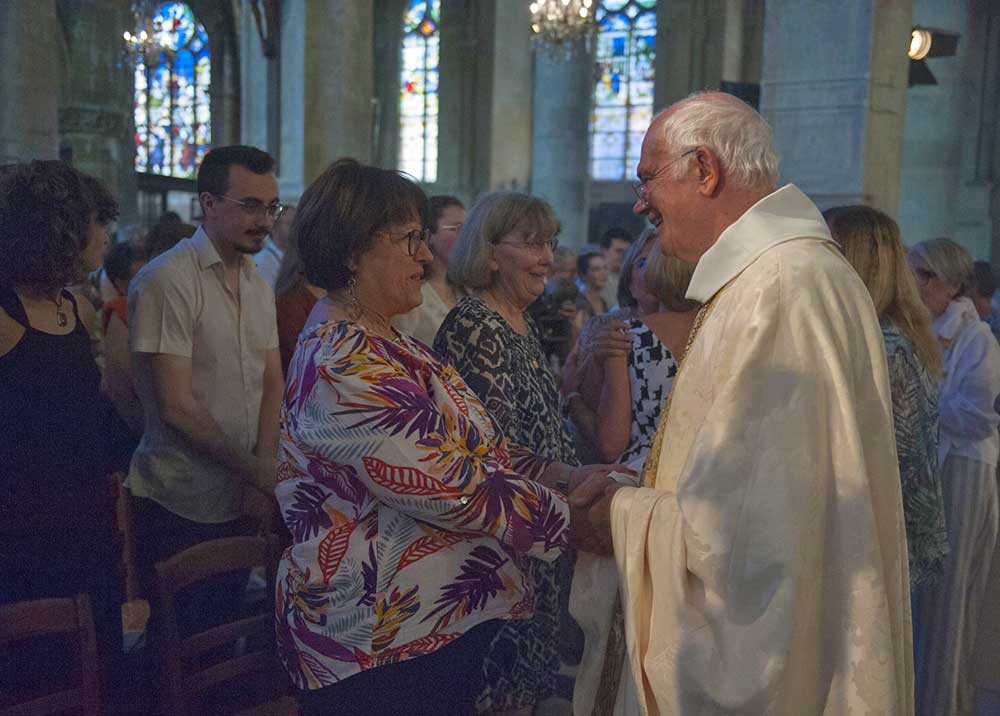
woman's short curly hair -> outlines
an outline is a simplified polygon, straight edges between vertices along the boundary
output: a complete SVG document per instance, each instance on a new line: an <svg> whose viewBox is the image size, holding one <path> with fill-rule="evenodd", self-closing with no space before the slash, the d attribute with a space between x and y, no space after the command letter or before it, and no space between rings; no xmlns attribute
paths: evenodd
<svg viewBox="0 0 1000 716"><path fill-rule="evenodd" d="M329 291L345 287L351 275L350 262L370 249L378 233L393 224L415 221L427 226L427 198L422 189L401 172L364 165L353 159L342 158L330 165L304 192L298 204L290 240L297 243L308 282Z"/></svg>
<svg viewBox="0 0 1000 716"><path fill-rule="evenodd" d="M0 284L29 286L40 290L53 290L81 279L81 256L88 243L89 231L92 219L105 226L119 216L117 202L100 181L58 160L37 161L7 166L0 173Z"/></svg>

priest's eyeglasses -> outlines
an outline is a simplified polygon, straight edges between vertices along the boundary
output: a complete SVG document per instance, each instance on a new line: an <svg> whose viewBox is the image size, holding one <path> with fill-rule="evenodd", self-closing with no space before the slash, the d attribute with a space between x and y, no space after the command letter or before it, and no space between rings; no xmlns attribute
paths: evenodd
<svg viewBox="0 0 1000 716"><path fill-rule="evenodd" d="M245 213L255 218L262 218L266 215L276 222L287 207L277 202L266 204L255 199L249 199L241 200L222 194L215 194L215 196L240 206Z"/></svg>
<svg viewBox="0 0 1000 716"><path fill-rule="evenodd" d="M419 250L421 242L427 245L430 235L430 230L426 228L412 230L403 234L390 234L390 238L397 239L406 238L407 242L406 248L409 256L416 256Z"/></svg>
<svg viewBox="0 0 1000 716"><path fill-rule="evenodd" d="M661 174L671 165L675 162L697 151L697 148L692 148L669 160L653 173L645 177L640 177L639 181L631 184L633 190L638 200L645 203L648 199L648 184Z"/></svg>

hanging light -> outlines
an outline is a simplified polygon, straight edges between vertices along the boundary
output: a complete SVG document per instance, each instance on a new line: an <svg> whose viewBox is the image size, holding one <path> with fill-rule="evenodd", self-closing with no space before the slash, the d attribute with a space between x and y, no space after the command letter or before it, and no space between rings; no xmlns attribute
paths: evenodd
<svg viewBox="0 0 1000 716"><path fill-rule="evenodd" d="M534 0L528 5L531 16L531 26L535 46L556 61L567 61L580 49L589 50L596 26L594 15L593 0Z"/></svg>
<svg viewBox="0 0 1000 716"><path fill-rule="evenodd" d="M160 22L154 21L155 11L159 3L146 0L134 0L131 5L133 26L122 34L125 45L125 54L134 60L141 59L148 66L156 64L161 54L165 53L169 55L174 54L171 46L161 41L161 36L168 28L162 27Z"/></svg>

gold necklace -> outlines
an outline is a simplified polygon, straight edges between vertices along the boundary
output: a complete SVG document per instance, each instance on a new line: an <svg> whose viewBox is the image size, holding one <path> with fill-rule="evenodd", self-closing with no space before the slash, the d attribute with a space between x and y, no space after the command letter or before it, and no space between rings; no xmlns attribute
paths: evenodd
<svg viewBox="0 0 1000 716"><path fill-rule="evenodd" d="M340 306L347 314L351 321L363 327L368 331L388 340L395 340L397 333L392 327L390 321L376 311L361 307L356 318L351 317L354 303L337 296L329 296L330 300Z"/></svg>

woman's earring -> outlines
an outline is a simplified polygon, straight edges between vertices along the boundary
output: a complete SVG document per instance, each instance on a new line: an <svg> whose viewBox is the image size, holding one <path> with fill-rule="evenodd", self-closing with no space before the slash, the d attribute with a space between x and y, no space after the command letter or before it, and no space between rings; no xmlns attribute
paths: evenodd
<svg viewBox="0 0 1000 716"><path fill-rule="evenodd" d="M357 285L357 280L355 276L351 275L347 283L348 293L350 301L350 319L355 322L360 318L362 311L358 296Z"/></svg>

